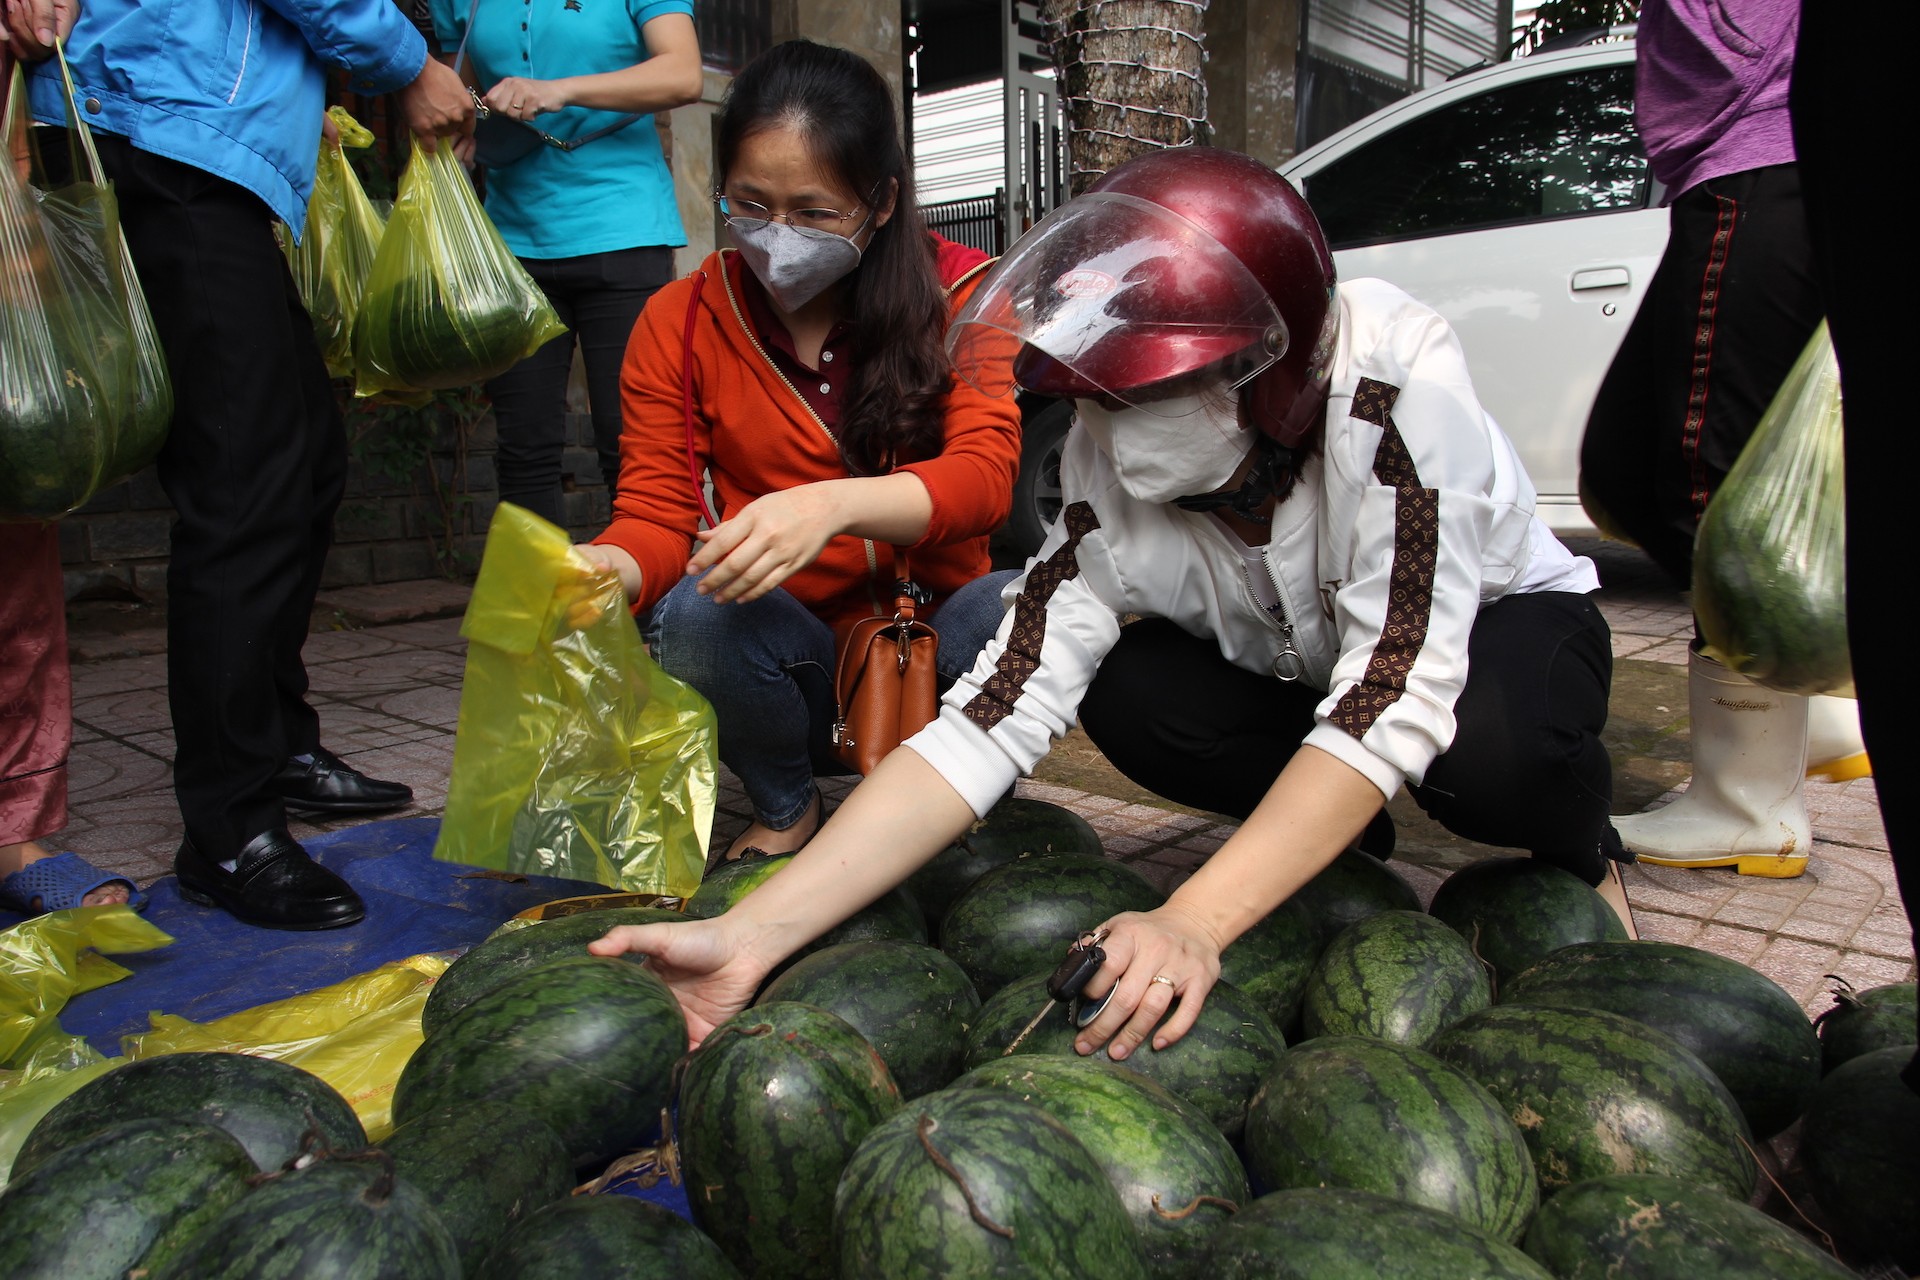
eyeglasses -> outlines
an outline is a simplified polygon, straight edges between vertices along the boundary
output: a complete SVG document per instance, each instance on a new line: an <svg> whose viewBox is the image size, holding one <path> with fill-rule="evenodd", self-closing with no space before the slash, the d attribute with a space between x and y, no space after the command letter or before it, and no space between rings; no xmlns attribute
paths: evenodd
<svg viewBox="0 0 1920 1280"><path fill-rule="evenodd" d="M745 231L755 231L775 221L785 222L790 226L838 234L840 226L860 215L860 207L850 213L830 208L805 208L782 214L775 214L765 206L755 202L728 197L715 192L713 199L722 219L729 226Z"/></svg>

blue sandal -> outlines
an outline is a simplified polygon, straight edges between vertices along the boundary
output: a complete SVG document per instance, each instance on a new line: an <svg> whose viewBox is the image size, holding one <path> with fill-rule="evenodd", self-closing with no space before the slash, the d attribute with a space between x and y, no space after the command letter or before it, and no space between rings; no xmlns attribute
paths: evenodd
<svg viewBox="0 0 1920 1280"><path fill-rule="evenodd" d="M33 915L81 906L85 894L114 883L126 883L129 888L128 905L137 911L146 908L148 897L126 876L104 872L74 852L61 852L36 861L0 880L0 905L24 915ZM38 909L32 906L36 898L42 903Z"/></svg>

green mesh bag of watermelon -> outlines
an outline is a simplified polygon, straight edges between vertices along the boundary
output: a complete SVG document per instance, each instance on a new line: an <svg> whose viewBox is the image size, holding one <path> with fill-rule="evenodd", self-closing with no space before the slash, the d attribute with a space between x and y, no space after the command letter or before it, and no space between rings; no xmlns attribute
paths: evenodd
<svg viewBox="0 0 1920 1280"><path fill-rule="evenodd" d="M1692 602L1709 655L1764 687L1786 694L1853 696L1846 621L1844 476L1841 398L1837 364L1824 320L1794 365L1726 479L1710 501L1696 534Z"/></svg>
<svg viewBox="0 0 1920 1280"><path fill-rule="evenodd" d="M424 152L416 140L352 326L356 395L394 393L403 396L482 383L502 373L566 330L549 302L500 237L449 144Z"/></svg>
<svg viewBox="0 0 1920 1280"><path fill-rule="evenodd" d="M371 146L375 136L337 105L327 110L339 133L339 141L322 139L304 231L297 243L282 226L282 247L332 377L349 379L354 375L352 326L384 232L384 220L367 196L345 152Z"/></svg>
<svg viewBox="0 0 1920 1280"><path fill-rule="evenodd" d="M172 415L172 393L165 357L122 236L117 203L100 165L90 134L73 103L73 87L63 59L71 181L62 186L46 180L47 167L35 150L34 181L21 183L11 163L0 163L0 363L0 519L47 520L60 516L143 467L159 453ZM24 78L15 66L0 137L12 143L27 131Z"/></svg>

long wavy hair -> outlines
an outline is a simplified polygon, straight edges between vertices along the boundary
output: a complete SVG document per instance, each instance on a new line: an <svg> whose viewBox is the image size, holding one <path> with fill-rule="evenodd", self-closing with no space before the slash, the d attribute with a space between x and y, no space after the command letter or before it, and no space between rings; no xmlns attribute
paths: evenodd
<svg viewBox="0 0 1920 1280"><path fill-rule="evenodd" d="M775 46L754 60L733 80L720 112L718 134L719 173L729 175L744 140L764 130L787 127L804 139L816 164L850 189L883 201L888 182L897 183L893 215L872 236L859 265L849 278L847 315L856 360L837 434L840 452L850 475L883 475L897 465L936 456L944 445L944 401L952 375L943 346L949 306L936 271L933 246L917 203L901 137L894 97L886 80L866 60L846 50L798 38Z"/></svg>

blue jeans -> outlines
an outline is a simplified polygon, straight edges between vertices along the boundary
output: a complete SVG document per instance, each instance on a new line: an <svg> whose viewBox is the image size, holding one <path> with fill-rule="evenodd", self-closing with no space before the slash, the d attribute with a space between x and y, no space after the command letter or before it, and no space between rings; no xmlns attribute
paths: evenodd
<svg viewBox="0 0 1920 1280"><path fill-rule="evenodd" d="M836 710L833 686L834 640L831 628L781 588L747 604L719 604L697 592L694 579L684 579L655 604L642 625L645 640L659 665L703 694L717 711L720 759L741 781L760 824L781 831L802 820L814 796L813 777L848 772L830 753L830 732ZM931 617L940 637L937 667L942 692L970 668L1002 619L1001 591L1019 571L991 572L953 593Z"/></svg>

